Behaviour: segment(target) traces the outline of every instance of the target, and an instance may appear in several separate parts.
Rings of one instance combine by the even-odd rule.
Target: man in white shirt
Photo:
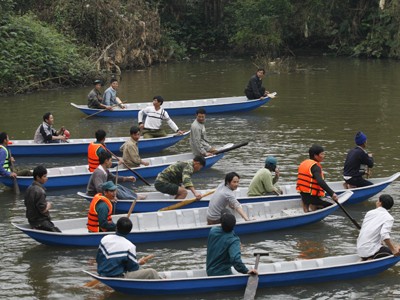
[[[149,106],[139,111],[138,115],[138,119],[139,127],[143,132],[143,138],[151,138],[164,137],[168,134],[162,129],[161,130],[162,121],[165,120],[174,132],[179,134],[183,134],[183,131],[179,130],[178,126],[176,125],[165,110],[161,108],[164,100],[161,96],[154,96],[153,99],[153,106]],[[143,124],[143,118],[145,114],[146,116],[145,122]]]
[[[399,247],[392,242],[390,238],[390,234],[394,219],[388,211],[394,204],[393,198],[387,194],[381,194],[376,204],[376,209],[370,211],[365,215],[364,219],[357,242],[357,254],[364,260],[374,259],[389,255],[400,256]]]

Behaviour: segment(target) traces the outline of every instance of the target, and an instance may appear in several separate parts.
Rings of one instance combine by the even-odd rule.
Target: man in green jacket
[[[238,272],[245,274],[258,274],[256,269],[249,270],[241,260],[240,241],[239,237],[234,233],[233,229],[236,224],[236,217],[230,213],[226,208],[221,215],[221,226],[218,226],[211,228],[208,238],[206,268],[208,276],[232,275],[231,267],[233,266]]]

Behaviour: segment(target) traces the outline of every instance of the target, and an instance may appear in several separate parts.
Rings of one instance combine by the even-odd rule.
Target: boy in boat
[[[119,86],[118,80],[114,78],[113,77],[110,81],[110,87],[105,90],[103,97],[104,105],[109,106],[112,108],[112,106],[118,106],[123,109],[125,109],[125,106],[117,95],[117,90]]]
[[[46,201],[46,194],[43,185],[48,181],[47,175],[47,171],[45,167],[41,166],[36,166],[33,171],[33,175],[34,181],[28,188],[25,193],[24,202],[26,209],[26,216],[30,225],[34,229],[55,232],[61,232],[59,228],[54,225],[51,221],[50,214],[50,210],[52,206],[51,202]]]
[[[139,128],[142,130],[144,138],[151,138],[164,137],[168,134],[161,128],[163,120],[167,121],[168,125],[170,126],[173,131],[181,135],[183,133],[169,116],[169,115],[161,106],[165,100],[160,96],[153,96],[153,105],[145,108],[139,111],[138,116],[138,120]],[[143,118],[145,114],[146,116],[145,122],[143,124]]]
[[[103,99],[101,91],[102,81],[100,80],[96,80],[92,83],[94,84],[94,88],[89,92],[88,97],[88,106],[89,108],[102,109],[112,110],[112,107],[110,106],[105,105]]]
[[[348,152],[346,159],[344,164],[343,177],[346,183],[350,187],[362,187],[372,185],[373,183],[363,178],[363,174],[364,176],[369,168],[372,168],[374,164],[374,160],[371,153],[369,153],[365,150],[367,142],[367,136],[362,132],[360,131],[356,133],[355,139],[356,147]]]
[[[64,134],[65,129],[63,125],[60,130],[56,131],[53,127],[54,122],[54,118],[51,112],[48,112],[43,115],[43,124],[39,125],[35,133],[34,138],[34,142],[38,144],[49,143],[57,143],[66,142],[67,138]]]
[[[325,191],[331,196],[333,200],[337,201],[338,197],[334,191],[328,186],[324,180],[324,176],[321,163],[324,160],[325,154],[323,147],[315,144],[309,148],[309,159],[304,160],[300,165],[298,169],[298,175],[296,189],[300,193],[304,212],[312,211],[330,206],[333,204],[320,198],[325,196]]]
[[[265,75],[265,69],[259,67],[256,73],[256,74],[251,77],[246,88],[244,92],[247,98],[251,100],[254,99],[263,99],[267,97],[268,97],[269,92],[262,86],[262,80]]]
[[[206,269],[208,276],[215,276],[232,275],[231,267],[233,266],[238,272],[245,274],[258,274],[256,269],[249,270],[241,260],[240,241],[239,237],[235,234],[233,230],[236,224],[236,217],[230,213],[226,208],[222,213],[220,218],[221,220],[221,226],[215,226],[211,228],[208,238],[207,248]]]
[[[194,195],[199,201],[202,197],[201,193],[197,192],[192,182],[191,178],[192,174],[201,170],[205,166],[206,162],[203,156],[195,156],[192,161],[188,161],[184,162],[179,161],[171,165],[158,174],[154,184],[155,189],[159,192],[175,196],[175,199],[185,199],[188,193],[187,189],[191,190]]]
[[[192,123],[190,131],[190,146],[194,155],[211,156],[218,150],[211,146],[207,140],[206,136],[205,121],[206,112],[203,108],[199,108],[196,112],[196,120]]]
[[[221,214],[224,209],[228,206],[233,209],[237,211],[245,221],[249,221],[249,218],[242,208],[241,204],[236,198],[233,192],[238,188],[239,184],[240,176],[235,172],[231,172],[225,175],[225,182],[220,184],[211,198],[209,202],[207,213],[207,225],[217,224],[221,223]]]
[[[272,156],[268,156],[265,161],[265,167],[257,171],[250,184],[247,195],[250,196],[275,195],[279,195],[283,193],[277,183],[279,179],[279,174],[280,176],[279,170],[277,167],[277,159]],[[275,176],[272,175],[272,172],[274,172]]]
[[[130,219],[126,217],[122,217],[117,221],[116,230],[116,234],[107,235],[103,237],[98,248],[96,260],[97,262],[97,271],[100,276],[109,277],[118,277],[134,279],[159,279],[161,278],[156,270],[149,268],[144,269],[140,266],[146,263],[146,258],[137,259],[136,246],[125,237],[129,234],[132,228],[132,223]]]
[[[120,148],[120,152],[124,153],[122,158],[125,164],[130,168],[135,168],[140,166],[141,165],[148,166],[149,162],[142,160],[139,154],[138,143],[139,138],[140,140],[140,131],[138,127],[133,125],[130,129],[130,139],[127,140]]]
[[[369,260],[391,255],[400,256],[400,248],[392,242],[390,235],[394,220],[388,211],[394,204],[393,198],[387,194],[382,194],[376,202],[376,208],[367,212],[364,218],[360,232],[357,241],[357,254],[364,260]]]

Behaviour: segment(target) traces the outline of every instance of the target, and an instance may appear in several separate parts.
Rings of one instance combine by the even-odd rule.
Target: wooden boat
[[[76,166],[72,166],[52,168],[47,168],[48,174],[47,173],[48,180],[45,186],[47,188],[61,188],[86,185],[87,184],[92,173],[89,172],[87,165],[80,165]],[[144,178],[150,178],[155,177],[163,170],[170,165],[178,161],[185,161],[193,159],[194,155],[191,153],[185,153],[183,154],[145,158],[145,160],[149,162],[149,166],[142,166],[132,169]],[[17,178],[18,184],[21,189],[26,189],[33,181],[32,176],[18,176]],[[209,168],[224,156],[224,152],[220,154],[206,157],[206,164],[205,168]],[[118,175],[123,176],[135,176],[131,171],[125,168],[119,167],[118,170]],[[13,185],[13,179],[8,177],[0,177],[0,182],[7,186],[12,187]],[[111,168],[111,172],[116,172],[116,168]]]
[[[299,194],[296,190],[296,183],[286,184],[279,185],[284,193],[281,195],[255,196],[249,197],[247,195],[248,187],[244,188],[240,187],[234,192],[237,198],[242,204],[249,203],[269,201],[286,200],[296,199],[299,198]],[[391,176],[382,178],[369,179],[373,184],[372,186],[350,189],[354,193],[346,203],[347,204],[354,204],[359,203],[368,199],[380,192],[400,176],[400,171]],[[137,200],[135,207],[135,212],[144,212],[157,211],[162,208],[178,203],[183,200],[173,199],[173,196],[156,192],[151,192],[141,194],[146,196],[146,200]],[[213,195],[210,195],[188,205],[182,208],[185,209],[190,208],[207,207],[210,199]],[[133,200],[119,200],[116,205],[116,213],[123,213],[128,211]],[[328,184],[338,195],[346,191],[343,185],[343,181],[338,181],[336,182],[327,182]],[[79,195],[89,200],[93,199],[84,193],[78,192]],[[190,191],[186,199],[188,199],[195,197]],[[207,191],[198,191],[203,194]]]
[[[263,288],[310,284],[324,282],[335,282],[338,280],[349,280],[368,276],[372,276],[382,272],[395,265],[400,261],[400,257],[393,255],[374,260],[362,261],[359,256],[354,255],[335,256],[304,260],[287,261],[268,263],[260,263],[258,267],[259,277],[258,288]],[[85,271],[84,272],[115,290],[126,294],[139,295],[160,295],[183,294],[192,294],[210,292],[218,292],[232,290],[241,290],[243,294],[246,287],[249,275],[245,274],[241,274],[232,268],[233,275],[208,277],[205,269],[170,271],[158,272],[164,279],[156,280],[146,280],[102,277],[98,275]]]
[[[33,140],[13,140],[9,147],[14,157],[15,156],[57,156],[68,155],[87,154],[88,147],[91,142],[96,140],[92,138],[85,138],[81,139],[69,139],[67,143],[36,144]],[[190,130],[182,135],[169,134],[168,136],[159,138],[146,139],[140,138],[138,144],[140,153],[151,153],[160,151],[175,144],[189,135]],[[109,150],[113,152],[119,152],[119,149],[122,144],[130,138],[128,137],[114,137],[106,138],[106,144]]]
[[[201,107],[205,109],[208,114],[225,113],[229,113],[241,111],[249,111],[257,108],[269,102],[274,95],[272,93],[270,97],[263,99],[248,100],[245,96],[235,97],[211,98],[207,99],[191,100],[165,101],[162,106],[167,111],[170,116],[187,115],[195,115],[197,109]],[[126,109],[116,108],[112,111],[104,110],[99,113],[100,109],[94,109],[90,108],[86,105],[78,105],[72,102],[71,105],[87,115],[91,115],[97,113],[96,116],[105,117],[113,117],[120,118],[122,117],[137,118],[139,111],[152,104],[148,102],[144,103],[125,103]]]
[[[208,225],[206,220],[207,208],[193,208],[195,209],[175,210],[159,212],[137,213],[130,216],[134,227],[126,237],[134,243],[156,242],[191,239],[196,238],[207,238],[210,227],[220,225]],[[234,231],[239,235],[296,227],[320,221],[338,208],[337,204],[312,212],[304,213],[301,204],[301,199],[293,200],[253,203],[241,205],[251,220],[246,222],[236,213],[237,223]],[[57,233],[31,229],[29,224],[13,225],[38,242],[49,245],[66,246],[98,246],[101,239],[108,232],[88,233],[86,226],[87,217],[83,218],[71,219],[52,222],[63,232]],[[352,192],[348,191],[339,196],[339,202],[343,205],[350,197]],[[125,215],[114,215],[112,220],[116,223],[119,218]]]

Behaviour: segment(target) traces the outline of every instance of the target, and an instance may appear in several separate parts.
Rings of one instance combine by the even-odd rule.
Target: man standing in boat
[[[387,194],[382,194],[376,202],[376,208],[367,212],[364,218],[360,232],[357,241],[357,254],[364,260],[375,259],[390,255],[400,256],[400,248],[392,242],[390,235],[394,220],[394,219],[387,210],[391,209],[394,203],[393,198]]]
[[[34,142],[38,144],[49,143],[57,143],[64,142],[68,139],[67,138],[64,134],[65,129],[63,125],[59,131],[56,131],[53,127],[54,122],[54,118],[51,112],[48,112],[43,115],[43,124],[39,125],[35,133],[34,138]]]
[[[145,108],[139,111],[138,116],[138,120],[139,128],[142,130],[144,138],[151,138],[164,137],[168,134],[161,128],[163,119],[165,120],[173,131],[181,135],[183,133],[169,116],[169,115],[161,106],[165,100],[160,96],[153,96],[153,105]],[[144,115],[146,118],[143,124]]]
[[[211,228],[208,238],[207,249],[206,270],[208,276],[217,276],[232,275],[231,267],[233,266],[237,272],[245,274],[258,274],[256,269],[249,270],[241,260],[241,246],[239,237],[235,234],[233,230],[236,224],[236,218],[226,208],[222,213],[220,218],[221,222],[221,226],[215,226]]]
[[[188,193],[187,189],[191,190],[194,195],[199,201],[202,197],[201,193],[197,192],[192,182],[191,177],[194,173],[199,171],[205,166],[206,162],[203,156],[195,156],[192,161],[188,161],[184,162],[179,161],[171,165],[159,173],[154,183],[154,187],[159,192],[175,196],[175,199],[185,199]]]
[[[262,80],[265,75],[265,69],[259,67],[256,73],[256,74],[251,77],[246,88],[244,92],[247,98],[251,100],[256,99],[263,99],[267,97],[269,92],[262,86]]]
[[[118,178],[108,170],[112,167],[112,158],[110,153],[106,152],[101,152],[99,155],[99,162],[100,164],[92,174],[89,180],[86,193],[90,196],[94,196],[98,193],[102,192],[102,184],[108,181],[116,182],[117,179],[119,183],[124,182],[135,182],[136,178],[133,176],[118,176]],[[117,196],[118,199],[137,199],[137,194],[122,185],[118,185],[118,189]]]
[[[196,112],[196,120],[192,123],[190,131],[190,144],[192,151],[193,155],[212,156],[217,150],[210,145],[206,137],[206,131],[204,123],[205,123],[206,112],[203,108],[199,108]]]
[[[118,80],[114,78],[113,77],[110,81],[110,87],[106,89],[103,96],[104,104],[104,105],[112,107],[113,106],[118,106],[123,109],[125,109],[125,106],[117,95],[117,90],[119,86]]]
[[[141,165],[148,166],[149,162],[142,160],[139,154],[138,143],[138,141],[140,137],[140,131],[138,127],[133,125],[130,129],[130,137],[120,148],[120,152],[124,153],[122,158],[126,166],[130,168],[135,168],[140,166]]]
[[[46,195],[45,190],[43,186],[48,180],[47,175],[47,171],[45,167],[41,166],[36,166],[33,171],[33,177],[34,181],[28,188],[25,193],[24,202],[26,209],[26,217],[29,223],[33,229],[55,232],[61,232],[59,228],[55,226],[50,217],[50,210],[52,206],[52,203],[46,200]]]
[[[88,220],[87,227],[89,232],[100,232],[115,231],[116,226],[111,217],[114,210],[114,206],[116,201],[116,194],[117,186],[111,181],[107,181],[101,185],[102,192],[95,195],[90,204],[88,215]]]
[[[300,193],[304,212],[312,211],[330,206],[333,204],[320,198],[325,196],[325,191],[336,201],[338,200],[338,196],[334,192],[327,184],[324,180],[324,176],[321,163],[324,159],[325,155],[323,146],[313,144],[309,149],[309,159],[304,160],[300,165],[298,169],[298,175],[296,189]]]
[[[344,164],[343,177],[346,183],[351,187],[362,187],[372,185],[373,183],[363,178],[363,174],[364,176],[369,168],[372,168],[374,164],[374,160],[371,153],[369,153],[365,150],[367,142],[367,136],[362,132],[360,131],[356,133],[355,139],[356,147],[348,152],[346,159]]]
[[[88,107],[90,108],[99,109],[103,109],[112,110],[112,107],[110,106],[105,105],[103,99],[101,91],[102,81],[100,80],[95,80],[94,82],[94,86],[95,86],[90,92],[88,95]]]
[[[257,171],[251,182],[249,186],[248,192],[248,196],[276,195],[282,194],[281,190],[277,183],[279,179],[279,174],[280,176],[279,170],[277,166],[277,159],[272,156],[268,156],[265,161],[265,167]],[[274,172],[275,176],[272,175],[272,172]]]
[[[130,233],[132,227],[132,223],[130,219],[126,217],[122,217],[117,221],[116,230],[117,230],[116,234],[112,234],[104,236],[102,239],[99,246],[96,259],[97,265],[97,271],[100,276],[107,277],[117,277],[135,279],[161,279],[157,271],[151,268],[147,268],[145,269],[141,267],[147,260],[146,258],[137,259],[136,246],[125,237]]]
[[[233,209],[236,210],[245,221],[249,221],[250,219],[244,211],[240,203],[236,198],[234,191],[238,189],[240,177],[236,172],[231,172],[225,175],[225,181],[218,186],[215,192],[210,199],[208,208],[207,213],[207,225],[217,224],[221,223],[221,214],[224,209],[228,206]]]

